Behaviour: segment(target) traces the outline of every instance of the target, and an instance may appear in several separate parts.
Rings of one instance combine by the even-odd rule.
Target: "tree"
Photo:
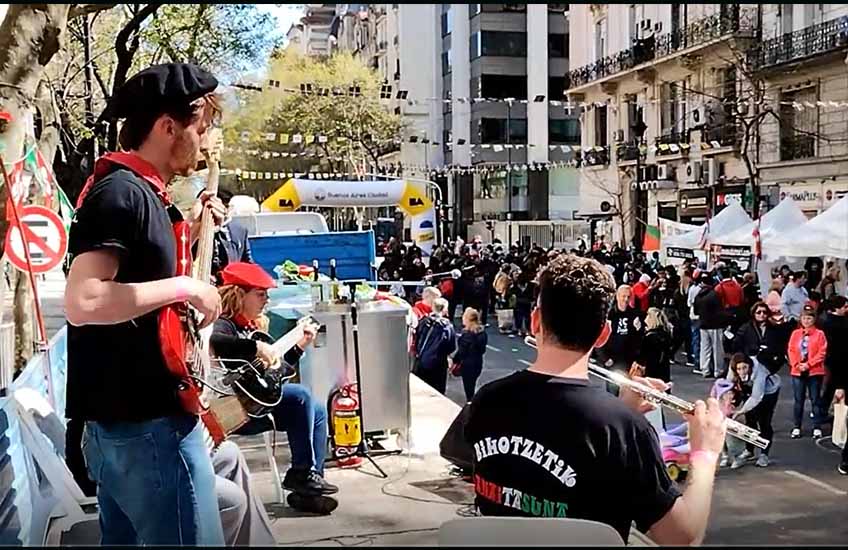
[[[382,83],[377,73],[347,53],[338,53],[327,59],[304,57],[286,50],[273,58],[268,71],[270,80],[280,82],[279,86],[266,86],[262,92],[244,92],[240,95],[243,102],[228,119],[225,126],[225,141],[247,149],[256,148],[271,153],[288,153],[294,151],[307,151],[323,156],[317,169],[328,171],[353,172],[366,163],[379,166],[381,156],[397,145],[396,140],[401,131],[401,118],[387,110],[388,102],[381,99]],[[226,163],[243,162],[253,168],[259,160],[230,152],[225,158]],[[302,160],[299,156],[295,162],[273,160],[271,171],[292,170]],[[302,144],[292,144],[292,137],[299,134],[302,139]],[[280,143],[279,134],[285,134],[287,143]],[[273,132],[275,140],[267,139]]]

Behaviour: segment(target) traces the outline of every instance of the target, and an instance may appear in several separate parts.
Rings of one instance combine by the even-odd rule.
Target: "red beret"
[[[275,288],[276,284],[274,280],[266,271],[256,264],[244,262],[229,263],[222,271],[221,275],[224,285],[235,285],[255,289],[268,289]]]

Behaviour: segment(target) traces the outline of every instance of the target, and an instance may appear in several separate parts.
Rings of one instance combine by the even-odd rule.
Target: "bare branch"
[[[70,20],[89,14],[94,14],[114,8],[118,4],[76,4],[71,7],[67,18]]]

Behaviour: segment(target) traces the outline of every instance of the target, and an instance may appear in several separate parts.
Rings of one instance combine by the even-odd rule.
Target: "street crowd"
[[[612,333],[604,346],[593,351],[593,360],[610,369],[671,383],[673,367],[690,369],[706,379],[714,379],[711,395],[720,399],[727,416],[746,423],[771,442],[774,435],[772,422],[781,389],[793,392],[793,440],[808,435],[818,440],[833,423],[831,405],[843,403],[848,385],[848,299],[837,291],[841,287],[838,265],[809,257],[802,271],[794,271],[785,265],[774,271],[764,293],[754,273],[743,271],[736,262],[717,262],[710,268],[694,259],[684,260],[681,265],[662,265],[658,251],[649,255],[615,243],[609,246],[601,238],[590,247],[582,239],[576,248],[565,250],[501,243],[483,244],[479,236],[468,243],[459,240],[435,248],[428,259],[415,244],[407,248],[395,239],[378,243],[378,252],[384,255],[378,278],[388,281],[423,281],[420,285],[395,285],[390,290],[411,302],[420,321],[411,342],[418,375],[444,394],[448,372],[462,377],[467,399],[471,400],[483,366],[486,347],[486,328],[496,319],[499,332],[522,337],[530,333],[530,315],[537,298],[535,278],[540,268],[562,253],[591,257],[605,266],[617,283],[617,293],[608,315]],[[755,460],[757,466],[768,467],[770,448],[759,451],[731,438],[721,463],[735,469]],[[839,473],[848,476],[848,452],[843,451]],[[461,328],[454,327],[458,306],[463,306]],[[804,413],[807,401],[810,405],[809,417]],[[459,269],[458,279],[449,275]]]

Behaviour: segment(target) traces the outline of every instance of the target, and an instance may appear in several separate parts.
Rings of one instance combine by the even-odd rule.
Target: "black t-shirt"
[[[611,331],[608,341],[600,351],[604,361],[611,359],[617,363],[625,363],[628,368],[637,355],[641,344],[644,326],[641,312],[637,309],[629,306],[623,311],[619,310],[618,306],[614,304],[608,316],[611,326]]]
[[[626,542],[633,520],[641,532],[646,531],[667,513],[681,493],[666,473],[656,433],[645,417],[632,411],[621,401],[585,380],[559,378],[527,371],[522,371],[484,386],[474,398],[464,436],[474,450],[474,478],[477,506],[483,515],[578,518],[606,523],[616,529]]]
[[[178,414],[181,410],[176,393],[177,380],[166,368],[158,334],[158,310],[130,321],[114,325],[68,326],[68,351],[67,416],[78,420],[111,421],[142,421]],[[120,167],[95,184],[76,213],[69,235],[69,262],[85,252],[106,249],[114,251],[119,255],[119,268],[114,281],[121,283],[135,283],[153,281],[173,277],[176,272],[176,243],[169,213],[148,183],[127,170]]]

